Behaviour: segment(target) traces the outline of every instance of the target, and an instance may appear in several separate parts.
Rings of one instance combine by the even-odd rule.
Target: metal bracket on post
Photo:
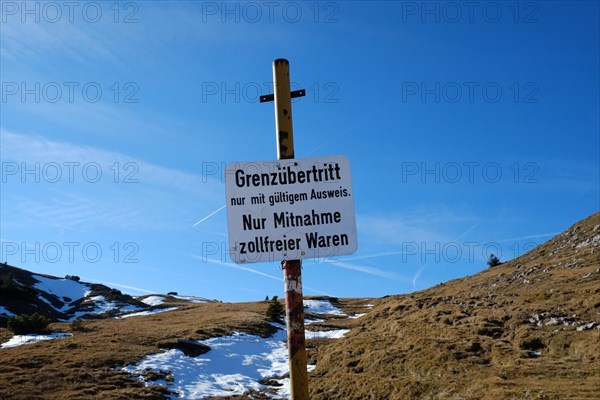
[[[286,322],[288,334],[288,345],[290,376],[291,400],[308,400],[308,384],[307,361],[304,321],[304,311],[301,272],[301,260],[286,260],[281,262],[281,267],[284,273],[284,280],[286,311]],[[276,138],[278,159],[294,159],[294,154],[292,119],[291,98],[306,96],[304,89],[290,92],[289,61],[284,59],[277,59],[273,62],[274,94],[260,96],[260,102],[275,101]]]
[[[305,89],[301,89],[294,91],[290,92],[290,97],[293,98],[302,97],[306,96]],[[260,101],[261,103],[274,101],[274,94],[269,94],[267,95],[261,95],[260,97]]]

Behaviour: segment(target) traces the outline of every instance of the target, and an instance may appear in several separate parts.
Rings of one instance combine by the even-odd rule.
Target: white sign
[[[356,228],[349,159],[338,155],[314,158],[232,163],[228,164],[225,172],[226,196],[230,258],[237,263],[266,262],[313,258],[323,258],[354,253],[357,247]]]

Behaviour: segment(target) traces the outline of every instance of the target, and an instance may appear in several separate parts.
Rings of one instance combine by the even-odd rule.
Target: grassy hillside
[[[311,377],[311,399],[576,399],[600,399],[600,214],[595,214],[521,257],[470,277],[454,280],[424,291],[408,295],[383,298],[369,314],[356,321],[357,326],[340,342],[326,344],[318,350],[318,367]]]
[[[318,365],[310,375],[310,399],[600,399],[600,216],[600,212],[580,222],[548,242],[516,259],[469,277],[459,279],[416,293],[373,300],[357,299],[330,299],[347,314],[367,313],[355,319],[334,315],[311,325],[311,330],[329,330],[333,328],[349,328],[350,332],[342,339],[312,339],[308,341],[309,363]],[[204,339],[242,331],[268,337],[274,330],[263,315],[269,303],[197,303],[166,296],[168,300],[163,306],[178,307],[175,311],[123,319],[101,318],[88,320],[77,330],[68,322],[51,324],[52,331],[73,332],[72,337],[0,350],[0,399],[162,399],[167,390],[157,385],[146,387],[128,374],[115,368],[137,362],[145,355],[173,347],[180,339]],[[231,399],[265,399],[266,393],[254,393]],[[13,333],[0,327],[0,343],[7,341]],[[374,304],[373,309],[364,309],[367,302]]]
[[[167,305],[179,306],[179,310],[153,315],[122,319],[97,319],[84,322],[84,330],[73,332],[69,323],[56,323],[50,326],[55,331],[68,331],[74,333],[73,337],[0,350],[0,399],[7,399],[120,399],[161,399],[164,392],[158,385],[146,388],[124,372],[117,371],[113,368],[136,362],[144,355],[157,352],[180,339],[191,338],[200,339],[228,334],[234,331],[269,335],[273,330],[263,317],[267,303],[246,303],[226,304],[216,303],[194,304],[173,299]],[[12,335],[7,329],[0,329],[0,342],[6,342]]]

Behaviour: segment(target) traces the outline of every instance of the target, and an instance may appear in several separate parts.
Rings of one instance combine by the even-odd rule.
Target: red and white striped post
[[[288,260],[282,262],[284,278],[286,313],[286,322],[288,334],[288,343],[291,395],[291,400],[308,400],[308,384],[307,361],[304,320],[304,313],[301,272],[301,260]],[[305,90],[290,91],[289,61],[285,59],[277,59],[273,62],[274,96],[261,96],[261,102],[275,100],[275,116],[278,159],[294,159],[291,98],[305,95]]]

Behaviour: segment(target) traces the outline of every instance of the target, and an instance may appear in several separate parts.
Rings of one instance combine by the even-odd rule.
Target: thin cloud
[[[73,163],[80,163],[73,169],[80,174],[83,165],[93,163],[98,164],[104,173],[109,175],[103,181],[109,180],[115,177],[115,171],[108,169],[117,163],[122,170],[117,183],[132,183],[160,185],[165,185],[173,189],[190,191],[204,199],[222,203],[223,198],[221,181],[213,177],[204,177],[199,174],[193,174],[166,167],[161,166],[138,159],[129,155],[100,148],[60,141],[49,140],[41,136],[19,133],[0,129],[2,140],[1,154],[4,161],[15,161],[19,163],[48,163],[53,162],[61,165],[66,162]],[[68,171],[65,166],[63,180],[68,181]]]
[[[31,68],[31,63],[49,71],[48,63],[41,62],[45,55],[62,54],[74,62],[91,64],[100,60],[121,67],[126,67],[117,51],[123,52],[127,50],[124,46],[121,33],[116,30],[128,28],[127,24],[112,24],[108,30],[101,20],[98,26],[87,23],[82,24],[70,23],[66,19],[55,23],[42,23],[36,22],[4,24],[2,32],[5,37],[3,49],[9,58],[21,62],[24,67]],[[128,29],[128,34],[132,34],[132,29]]]
[[[72,229],[92,222],[111,227],[155,229],[172,228],[177,229],[201,202],[208,205],[223,202],[222,184],[218,179],[185,172],[157,165],[117,152],[61,141],[50,140],[43,137],[12,132],[1,129],[2,143],[0,154],[4,163],[14,162],[16,170],[37,166],[40,171],[47,165],[53,165],[49,172],[56,174],[57,169],[61,174],[57,183],[46,183],[41,176],[42,183],[33,185],[35,177],[29,176],[24,183],[19,170],[15,175],[3,176],[7,190],[5,199],[7,206],[3,213],[8,220],[30,220],[34,223],[65,229]],[[99,181],[91,183],[84,175],[84,166],[91,166],[92,173],[101,172]],[[15,192],[9,189],[17,184],[25,192],[16,198]],[[163,217],[158,220],[149,217],[156,215],[159,209]],[[115,164],[119,169],[119,176],[115,175]]]

